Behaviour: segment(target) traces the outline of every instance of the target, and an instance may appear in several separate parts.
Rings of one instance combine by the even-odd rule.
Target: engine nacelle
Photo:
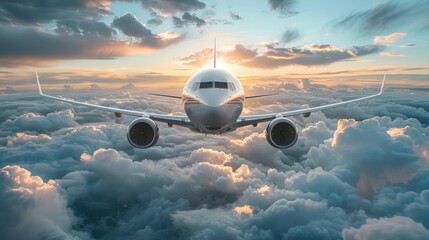
[[[289,119],[281,117],[273,120],[268,124],[266,131],[266,138],[269,144],[276,148],[280,148],[282,149],[291,147],[295,144],[298,138],[298,133],[294,123]]]
[[[148,148],[154,145],[157,141],[159,137],[159,130],[157,124],[153,120],[146,118],[138,118],[133,121],[128,127],[127,136],[129,143],[135,147],[140,148]]]

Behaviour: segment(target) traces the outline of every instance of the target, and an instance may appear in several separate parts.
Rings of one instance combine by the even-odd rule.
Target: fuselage
[[[197,132],[212,134],[219,134],[235,130],[234,126],[243,109],[244,99],[244,90],[239,80],[230,73],[222,69],[215,69],[206,69],[199,72],[192,76],[187,82],[184,87],[182,95],[185,111],[190,120],[194,126],[193,130]]]

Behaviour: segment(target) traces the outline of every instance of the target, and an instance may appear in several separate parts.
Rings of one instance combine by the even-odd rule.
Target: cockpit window
[[[201,82],[200,85],[200,89],[213,88],[213,82]]]
[[[193,85],[192,90],[194,91],[198,89],[218,88],[221,89],[228,89],[232,91],[234,91],[236,90],[235,85],[231,82],[198,82]]]
[[[219,88],[228,89],[228,86],[227,82],[214,82],[215,88]]]
[[[236,89],[235,86],[232,82],[228,82],[228,88],[233,91],[237,90]]]

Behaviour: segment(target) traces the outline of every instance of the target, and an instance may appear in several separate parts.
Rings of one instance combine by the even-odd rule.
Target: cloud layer
[[[0,122],[0,189],[2,213],[15,218],[1,217],[0,228],[6,238],[52,238],[101,239],[105,238],[156,239],[277,239],[282,238],[309,239],[378,239],[382,236],[406,236],[411,239],[424,239],[428,237],[429,169],[429,107],[425,102],[426,92],[388,88],[384,97],[367,103],[315,113],[307,118],[298,117],[293,120],[299,125],[299,141],[294,147],[283,151],[272,148],[266,143],[263,124],[255,128],[247,127],[228,135],[205,137],[180,128],[170,128],[160,123],[161,138],[153,148],[143,150],[133,148],[126,142],[126,126],[133,118],[126,117],[116,124],[113,115],[78,107],[72,108],[68,105],[29,99],[27,93],[10,93],[0,98],[16,99],[1,107]],[[264,86],[264,91],[281,90],[280,95],[269,101],[255,100],[246,104],[246,114],[290,109],[360,96],[369,92],[376,92],[376,88],[358,88],[342,87],[340,91],[307,80],[295,84]],[[95,91],[80,91],[81,100],[112,106],[166,113],[180,109],[180,103],[138,94],[138,89],[129,89],[136,92],[126,96],[119,92],[103,91],[103,97],[94,96]],[[251,52],[244,52],[242,58],[254,56]],[[75,90],[66,90],[76,95]]]

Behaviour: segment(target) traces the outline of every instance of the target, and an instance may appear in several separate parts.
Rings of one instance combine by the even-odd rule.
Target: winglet
[[[36,71],[36,78],[38,86],[39,93],[40,95],[44,95],[42,91],[39,79],[38,74]]]
[[[387,74],[385,72],[383,79],[381,87],[379,92],[378,95],[381,95],[382,94],[384,90],[385,82]]]

